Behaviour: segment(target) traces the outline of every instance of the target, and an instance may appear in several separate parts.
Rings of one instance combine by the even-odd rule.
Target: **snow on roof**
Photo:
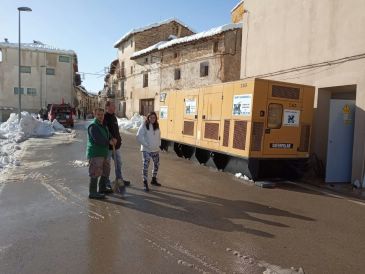
[[[231,11],[231,13],[241,5],[244,1],[245,0],[241,0]]]
[[[61,49],[48,45],[40,43],[21,43],[21,49],[25,49],[33,51],[39,51],[51,53],[65,54],[70,55],[76,55],[76,53],[72,50],[65,50]],[[0,48],[18,48],[19,44],[17,43],[0,42]]]
[[[156,44],[142,50],[138,51],[134,53],[133,52],[132,58],[147,54],[147,53],[157,50],[159,50],[159,47],[163,45],[169,41],[161,41],[157,43]]]
[[[80,90],[80,91],[89,96],[92,96],[93,97],[98,95],[91,92],[92,91],[87,91],[85,87],[81,85],[77,86],[74,87]]]
[[[185,27],[191,31],[195,33],[195,31],[190,27],[178,19],[176,18],[172,18],[159,22],[155,23],[142,27],[134,29],[131,30],[124,35],[116,42],[115,41],[114,47],[117,48],[119,44],[126,40],[132,35],[152,28],[161,26],[162,25],[167,24],[174,21]]]
[[[238,23],[234,24],[227,24],[219,27],[213,28],[207,31],[184,37],[176,39],[174,39],[170,41],[162,41],[158,43],[140,51],[135,52],[132,56],[131,58],[136,58],[151,52],[160,50],[179,44],[187,43],[193,41],[214,36],[230,30],[239,29],[243,28],[242,27],[242,23]]]

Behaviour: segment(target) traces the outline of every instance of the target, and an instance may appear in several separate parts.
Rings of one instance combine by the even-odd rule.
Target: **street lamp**
[[[18,8],[19,14],[19,72],[18,86],[19,104],[19,121],[20,123],[21,115],[21,18],[20,20],[21,16],[20,15],[21,11],[26,11],[28,12],[33,11],[28,7],[20,7]]]
[[[41,65],[40,68],[41,68],[40,71],[40,108],[42,111],[43,107],[42,95],[43,87],[43,68],[47,68],[46,67],[45,65]],[[47,74],[47,69],[46,72]]]

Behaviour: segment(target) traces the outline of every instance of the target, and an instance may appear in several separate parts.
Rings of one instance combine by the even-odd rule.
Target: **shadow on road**
[[[305,221],[315,221],[314,219],[292,213],[257,203],[240,200],[229,200],[221,198],[209,196],[170,187],[165,187],[153,190],[147,194],[143,193],[139,194],[142,190],[138,188],[132,187],[134,193],[127,193],[123,196],[113,195],[104,202],[129,208],[160,217],[172,219],[190,223],[215,230],[230,232],[243,232],[261,237],[274,238],[273,234],[259,230],[250,228],[240,223],[246,220],[260,223],[265,225],[283,228],[288,228],[288,225],[275,221],[267,220],[250,215],[250,213],[285,217],[299,219]]]

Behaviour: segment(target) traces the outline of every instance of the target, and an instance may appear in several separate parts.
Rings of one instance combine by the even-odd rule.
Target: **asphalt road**
[[[364,273],[363,267],[365,244],[365,204],[335,195],[329,195],[294,184],[283,184],[273,189],[261,189],[230,174],[217,171],[177,157],[172,153],[162,153],[159,180],[163,187],[153,187],[148,194],[143,191],[141,179],[141,156],[134,135],[123,135],[122,157],[124,177],[133,183],[123,195],[111,195],[104,201],[89,200],[87,167],[76,167],[72,162],[76,160],[85,160],[86,135],[84,121],[76,124],[76,137],[63,133],[47,139],[30,139],[23,146],[22,164],[0,178],[0,273],[200,273],[292,273],[338,273]]]

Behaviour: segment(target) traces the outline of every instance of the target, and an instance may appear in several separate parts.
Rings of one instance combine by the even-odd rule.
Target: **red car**
[[[73,113],[74,115],[74,109],[68,104],[51,104],[49,107],[48,118],[51,122],[55,119],[64,126],[73,128],[74,124]]]

